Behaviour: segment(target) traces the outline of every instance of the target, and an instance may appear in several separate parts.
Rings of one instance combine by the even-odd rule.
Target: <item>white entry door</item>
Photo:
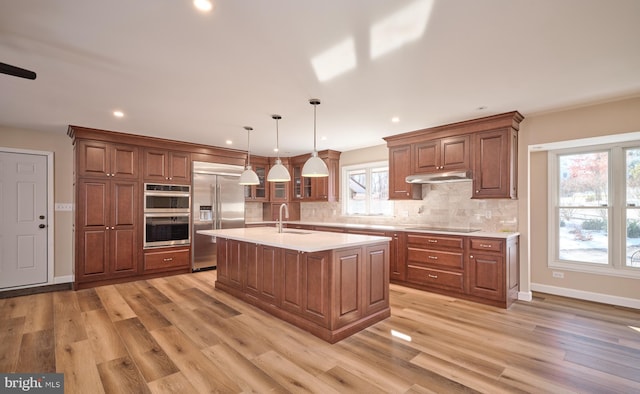
[[[47,226],[48,222],[47,213],[47,157],[42,155],[21,153],[0,152],[0,289],[7,288],[48,283],[47,236]]]

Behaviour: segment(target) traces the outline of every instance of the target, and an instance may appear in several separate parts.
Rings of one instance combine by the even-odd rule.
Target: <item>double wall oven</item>
[[[188,245],[191,241],[190,215],[191,199],[190,185],[177,185],[145,183],[144,196],[144,248]]]

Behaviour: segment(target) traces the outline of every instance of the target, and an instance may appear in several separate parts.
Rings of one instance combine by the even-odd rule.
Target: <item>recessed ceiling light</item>
[[[228,145],[232,145],[233,144],[232,140],[226,140],[226,144]]]
[[[199,11],[206,12],[210,12],[213,7],[211,1],[207,0],[193,0],[193,4]]]
[[[326,141],[327,139],[327,137],[326,136],[322,136],[321,139],[322,141]]]
[[[124,113],[123,112],[119,110],[115,110],[114,112],[113,110],[113,115],[118,118],[120,118],[124,117]]]
[[[394,123],[398,123],[400,121],[399,117],[395,116],[391,118],[391,121]]]

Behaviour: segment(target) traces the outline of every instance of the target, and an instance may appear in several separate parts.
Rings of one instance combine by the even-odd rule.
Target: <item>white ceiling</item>
[[[515,110],[525,115],[640,94],[640,1],[636,0],[305,0],[216,0],[213,12],[204,15],[194,9],[190,0],[0,0],[0,61],[38,72],[35,82],[0,74],[0,125],[65,134],[68,124],[223,146],[227,139],[233,140],[232,148],[246,149],[245,124],[254,127],[251,152],[272,156],[276,138],[274,113],[280,114],[280,149],[283,156],[310,152],[313,147],[313,108],[307,100],[318,97],[323,103],[317,107],[318,148],[344,151],[384,143],[381,137],[433,126]],[[332,67],[343,66],[349,68],[329,79],[316,73],[312,61],[333,48],[340,51],[337,59],[324,62]],[[119,108],[126,116],[117,120],[111,112]],[[401,119],[397,124],[390,121],[395,115]]]

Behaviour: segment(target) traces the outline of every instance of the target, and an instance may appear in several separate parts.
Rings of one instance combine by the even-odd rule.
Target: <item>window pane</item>
[[[585,209],[569,208],[560,208],[559,213],[559,259],[564,260],[602,264],[608,264],[608,247],[609,243],[608,236],[608,223],[607,216],[609,211],[605,208],[590,208]]]
[[[375,168],[371,170],[370,214],[377,215],[383,215],[392,212],[391,203],[388,199],[388,168]]]
[[[640,206],[640,148],[626,149],[626,198],[627,206],[631,205]]]
[[[594,152],[589,153],[565,155],[559,156],[559,204],[564,207],[569,206],[599,206],[608,205],[608,152]]]
[[[626,230],[626,253],[625,266],[632,267],[640,268],[640,209],[635,208],[627,209]]]
[[[347,214],[366,214],[366,197],[367,193],[366,176],[366,170],[355,170],[348,172],[349,186],[349,193],[347,203]]]

